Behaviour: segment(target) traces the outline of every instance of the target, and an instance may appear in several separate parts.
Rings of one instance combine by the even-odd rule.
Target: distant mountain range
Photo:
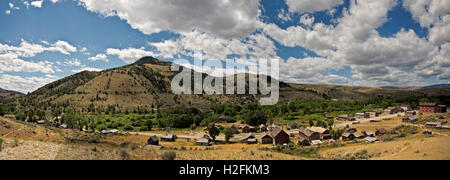
[[[40,107],[55,106],[70,106],[78,108],[104,108],[112,106],[122,109],[131,109],[137,107],[154,108],[159,107],[164,109],[169,108],[177,108],[196,107],[200,109],[208,108],[217,103],[238,104],[258,103],[262,95],[209,95],[205,94],[197,95],[176,95],[171,92],[171,81],[177,73],[170,70],[172,63],[161,61],[152,57],[144,57],[135,63],[121,67],[105,70],[101,72],[90,72],[86,71],[67,77],[44,86],[24,97],[22,106]],[[300,84],[293,84],[280,82],[280,101],[283,102],[315,98],[343,99],[352,100],[372,98],[381,96],[388,97],[420,96],[427,95],[432,96],[439,95],[446,95],[450,94],[450,89],[421,88],[415,89],[397,89],[393,88],[387,89],[380,88],[328,85]],[[249,74],[245,74],[247,78],[246,87],[248,87],[248,78]]]
[[[411,86],[383,86],[380,88],[389,89],[418,89],[422,88],[426,89],[435,88],[450,88],[450,84],[435,84],[437,85],[423,86],[425,87]]]
[[[450,84],[438,84],[436,85],[426,86],[422,88],[450,88]]]
[[[0,99],[2,99],[6,97],[18,95],[25,95],[22,93],[14,91],[6,90],[0,88]]]

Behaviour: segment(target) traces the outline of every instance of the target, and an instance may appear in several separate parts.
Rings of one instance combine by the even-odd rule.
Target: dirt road
[[[399,116],[403,116],[406,114],[402,113],[397,113],[399,114],[395,114],[383,116],[373,118],[361,119],[357,119],[357,121],[352,121],[340,123],[333,126],[333,128],[342,127],[346,127],[347,125],[351,125],[355,122],[364,123],[368,123],[372,121],[377,121],[385,119],[394,118]]]

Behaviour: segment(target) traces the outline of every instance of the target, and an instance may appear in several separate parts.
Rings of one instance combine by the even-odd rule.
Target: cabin
[[[309,140],[303,137],[300,137],[298,141],[298,145],[301,146],[310,146],[311,144]]]
[[[285,144],[289,144],[290,142],[290,137],[286,132],[279,128],[273,128],[273,130],[271,132],[271,136],[274,138],[275,144],[281,144],[281,145]]]
[[[150,137],[147,141],[148,145],[153,145],[158,146],[159,145],[159,141],[157,137],[158,136],[154,136]]]
[[[365,114],[363,113],[356,113],[355,116],[356,119],[364,119],[365,118]]]
[[[372,131],[362,131],[363,135],[366,137],[375,137],[375,133]]]
[[[321,127],[310,127],[306,128],[313,132],[319,133],[320,135],[320,139],[329,139],[331,138],[331,134],[330,134],[329,130]]]
[[[161,136],[161,141],[168,142],[175,142],[175,141],[177,137],[174,133],[170,132],[163,136]]]
[[[337,117],[337,120],[342,121],[348,121],[349,119],[348,115],[341,115]]]
[[[387,134],[388,132],[386,129],[382,128],[378,129],[377,129],[375,133],[376,135],[377,136]]]
[[[261,144],[273,144],[273,137],[270,135],[266,133],[265,133],[261,135],[260,140]]]
[[[260,124],[260,131],[263,132],[267,132],[268,130],[267,126],[262,124],[261,126]]]
[[[407,116],[403,117],[402,121],[406,123],[414,123],[418,121],[419,119],[415,116]]]
[[[425,128],[438,128],[436,127],[441,126],[441,123],[440,122],[429,122],[425,123]]]
[[[396,107],[391,107],[387,108],[384,112],[386,114],[395,114],[401,112],[403,112],[403,109]]]
[[[293,122],[289,122],[288,124],[287,122],[287,127],[290,129],[297,129],[297,123]]]
[[[14,114],[6,114],[2,117],[12,120],[16,120],[16,118]]]
[[[342,140],[347,141],[354,140],[355,138],[354,134],[352,133],[346,132],[342,134]]]
[[[234,125],[232,125],[231,128],[233,134],[239,134],[238,128]]]
[[[348,128],[350,129],[346,129],[345,131],[351,133],[356,133],[357,131],[357,129],[355,128]]]
[[[268,131],[273,131],[275,129],[279,128],[277,125],[273,124],[269,126],[268,127]]]
[[[378,112],[375,112],[375,117],[377,117],[382,116],[380,115],[384,112],[380,111],[376,111]]]
[[[256,136],[252,133],[250,134],[249,134],[240,139],[240,142],[245,143],[251,144],[255,144],[257,143]]]
[[[408,105],[402,105],[399,107],[403,110],[401,111],[404,112],[411,111],[412,110],[410,106]]]
[[[375,112],[366,112],[366,114],[368,114],[366,118],[373,118],[377,117],[377,113]]]
[[[211,141],[212,141],[210,137],[208,135],[204,135],[204,136],[198,139],[197,138],[196,144],[200,146],[210,146]]]
[[[445,105],[438,105],[437,103],[433,103],[427,102],[429,103],[423,103],[419,104],[419,112],[424,113],[446,113],[447,111],[447,106]]]
[[[450,130],[450,126],[446,125],[448,126],[439,125],[441,126],[437,126],[436,128],[438,129],[445,130]]]
[[[365,136],[359,133],[355,133],[353,134],[356,140],[357,139],[363,139],[364,137]]]
[[[242,128],[242,132],[245,133],[249,133],[254,132],[254,127],[247,125],[246,125]]]
[[[316,140],[320,140],[321,138],[321,134],[317,132],[312,131],[308,128],[303,127],[299,129],[299,136],[304,138],[308,140],[309,141]]]
[[[373,143],[377,141],[377,138],[373,137],[366,137],[365,140],[366,143]]]
[[[408,116],[416,116],[417,115],[416,111],[406,111],[405,115]]]

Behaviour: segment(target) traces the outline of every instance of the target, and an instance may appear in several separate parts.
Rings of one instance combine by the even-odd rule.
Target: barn
[[[175,142],[175,141],[177,137],[174,133],[170,132],[163,136],[161,136],[161,141],[168,142]]]
[[[260,140],[261,144],[273,144],[273,140],[272,136],[266,133],[265,133],[261,135]]]
[[[207,135],[204,135],[204,136],[198,139],[197,138],[196,144],[200,146],[209,146],[211,142],[211,138]]]
[[[234,125],[232,125],[231,128],[233,134],[239,134],[238,128]]]
[[[311,144],[309,140],[303,137],[300,137],[298,141],[298,145],[301,146],[310,146]]]
[[[275,144],[281,144],[281,145],[285,144],[289,144],[290,142],[290,137],[286,132],[279,128],[273,128],[273,130],[271,132],[272,137],[274,138]]]
[[[302,137],[309,140],[309,141],[316,140],[320,140],[321,138],[321,134],[317,132],[311,131],[310,129],[303,127],[299,129],[299,133],[300,137]]]
[[[267,126],[262,124],[261,126],[260,124],[260,131],[263,132],[267,132],[268,130]]]
[[[240,139],[240,142],[245,143],[252,144],[256,144],[254,143],[256,139],[256,141],[257,143],[256,136],[252,133]]]
[[[342,140],[347,141],[356,139],[355,138],[355,137],[353,133],[346,132],[342,134]]]

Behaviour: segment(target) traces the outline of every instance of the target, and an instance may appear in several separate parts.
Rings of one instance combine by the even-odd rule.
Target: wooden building
[[[155,146],[159,145],[159,140],[157,136],[154,136],[150,137],[147,141],[147,143],[150,145],[157,145]]]
[[[342,140],[347,141],[354,140],[355,138],[354,134],[352,133],[346,132],[342,134]]]
[[[163,136],[161,136],[161,141],[168,142],[175,142],[175,141],[177,137],[174,133],[170,132]]]
[[[273,144],[273,137],[270,135],[266,133],[265,133],[261,135],[260,140],[261,144]]]
[[[321,138],[321,134],[317,132],[314,132],[309,129],[305,127],[303,127],[299,129],[299,136],[304,138],[308,140],[309,141],[316,140],[320,140]]]
[[[421,103],[419,106],[419,111],[422,113],[446,113],[447,111],[447,106],[445,105],[439,105],[436,103]]]
[[[377,129],[375,133],[377,136],[387,134],[388,132],[386,129],[382,128],[378,129]]]
[[[244,143],[253,144],[257,144],[255,143],[254,143],[256,139],[256,143],[257,142],[256,137],[252,132],[251,134],[249,134],[240,139],[240,142]]]
[[[329,130],[321,127],[310,127],[306,128],[313,132],[319,133],[320,135],[320,139],[329,139],[331,138],[331,134],[330,134]]]
[[[297,129],[297,123],[293,122],[289,122],[288,124],[287,122],[287,127],[290,129]]]
[[[303,137],[300,137],[298,141],[298,145],[301,146],[310,146],[311,144],[311,142],[307,139]]]
[[[204,136],[198,139],[197,138],[196,144],[200,146],[209,146],[212,140],[208,135],[204,135]]]
[[[239,132],[238,128],[234,125],[232,125],[231,128],[233,134],[239,134]]]
[[[426,123],[425,124],[425,128],[437,128],[438,126],[442,126],[440,122],[428,122]]]
[[[267,132],[268,130],[267,126],[262,124],[261,126],[260,124],[260,131],[263,132]]]
[[[271,130],[271,135],[274,139],[275,144],[281,144],[281,145],[285,144],[289,144],[290,142],[290,137],[286,132],[279,128],[273,128],[272,132]]]
[[[419,119],[415,116],[407,116],[403,117],[402,121],[408,123],[414,123],[418,121]]]

